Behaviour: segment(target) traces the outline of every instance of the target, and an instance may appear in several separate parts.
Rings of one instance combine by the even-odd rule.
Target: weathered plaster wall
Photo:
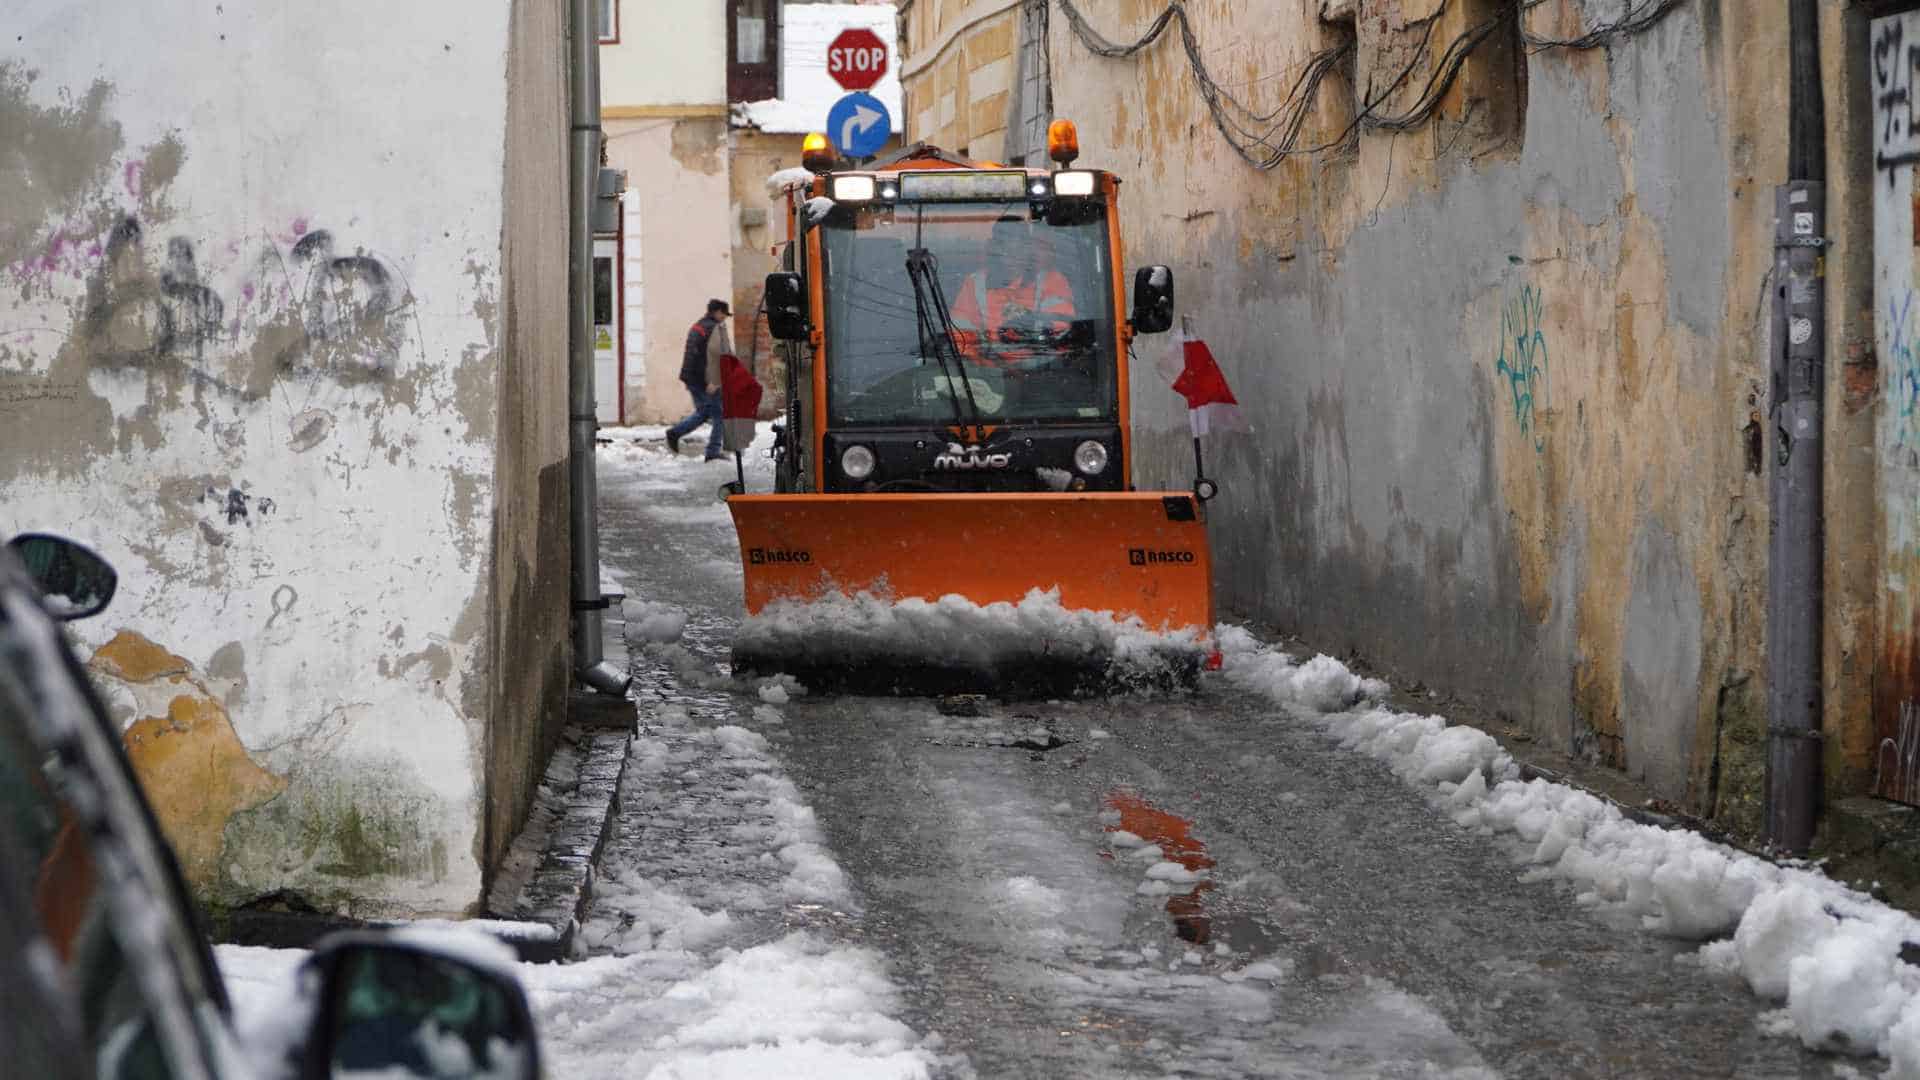
[[[282,889],[363,913],[465,911],[481,894],[490,710],[505,702],[494,620],[523,601],[495,599],[541,525],[495,501],[548,472],[551,433],[501,456],[503,380],[541,361],[526,345],[546,316],[501,309],[549,299],[506,280],[508,269],[547,272],[542,252],[502,253],[503,175],[552,149],[524,132],[506,154],[509,31],[551,24],[546,7],[493,2],[339,0],[286,8],[20,0],[0,48],[0,315],[0,530],[55,528],[96,546],[121,569],[121,594],[104,618],[79,625],[160,812],[205,897],[236,904]],[[516,79],[545,86],[552,59],[516,64]],[[519,641],[521,662],[538,674],[551,660]],[[514,563],[492,561],[497,536]]]
[[[490,597],[492,611],[486,714],[492,717],[486,751],[485,866],[495,867],[521,826],[564,722],[571,669],[568,438],[569,293],[568,270],[568,74],[564,0],[514,0],[507,76],[501,302],[493,315],[499,343],[495,389],[497,422]]]
[[[611,109],[650,106],[708,105],[722,112],[726,103],[726,21],[728,5],[678,2],[667,4],[614,0],[620,4],[620,41],[600,46],[602,103]]]
[[[687,328],[702,315],[708,298],[729,298],[732,288],[733,213],[730,204],[728,124],[724,115],[679,118],[605,119],[608,165],[627,170],[639,228],[637,247],[644,287],[644,305],[628,307],[629,328],[640,327],[645,348],[635,351],[629,334],[627,420],[638,424],[677,420],[688,412],[692,404],[678,377]],[[637,239],[630,233],[627,238],[630,266]]]
[[[1131,61],[1094,57],[1056,17],[1050,39],[1055,115],[1079,121],[1084,161],[1122,174],[1129,263],[1168,262],[1176,271],[1181,306],[1220,358],[1257,431],[1214,439],[1209,458],[1226,492],[1213,508],[1222,601],[1480,705],[1546,744],[1627,769],[1665,796],[1750,821],[1763,760],[1766,491],[1755,441],[1765,406],[1765,279],[1771,259],[1772,186],[1784,173],[1785,20],[1714,0],[1691,0],[1652,30],[1607,50],[1522,52],[1515,41],[1477,54],[1433,121],[1407,132],[1365,132],[1354,149],[1298,156],[1265,173],[1243,164],[1213,127],[1174,33]],[[1357,0],[1352,22],[1323,23],[1320,0],[1291,0],[1255,15],[1223,0],[1187,5],[1214,77],[1263,111],[1277,105],[1310,53],[1352,35],[1358,55],[1311,112],[1303,146],[1333,139],[1352,118],[1353,86],[1388,86],[1431,16],[1439,44],[1480,17],[1474,4]],[[1183,410],[1152,369],[1159,343],[1146,341],[1134,374],[1139,483],[1186,485],[1191,467]],[[1108,39],[1130,41],[1164,5],[1128,0],[1104,9],[1081,5]],[[1555,0],[1528,14],[1534,33],[1567,36],[1606,12]]]

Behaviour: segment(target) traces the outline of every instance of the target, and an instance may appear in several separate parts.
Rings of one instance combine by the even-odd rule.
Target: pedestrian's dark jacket
[[[707,343],[710,336],[720,320],[710,313],[693,324],[687,336],[680,378],[683,383],[689,386],[698,386],[703,389],[708,385]]]

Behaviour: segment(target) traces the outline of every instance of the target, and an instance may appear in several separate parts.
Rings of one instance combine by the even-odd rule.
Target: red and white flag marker
[[[1172,337],[1169,348],[1158,366],[1162,374],[1187,401],[1194,448],[1195,471],[1194,492],[1201,503],[1212,499],[1219,489],[1217,483],[1205,476],[1201,439],[1214,431],[1247,431],[1251,430],[1217,362],[1204,340],[1193,333],[1190,319],[1182,316],[1180,328]]]
[[[1180,329],[1173,335],[1168,352],[1160,367],[1163,375],[1171,381],[1173,389],[1187,399],[1191,429],[1196,440],[1215,431],[1247,431],[1251,430],[1218,364],[1205,341],[1191,332],[1190,320],[1183,316]]]

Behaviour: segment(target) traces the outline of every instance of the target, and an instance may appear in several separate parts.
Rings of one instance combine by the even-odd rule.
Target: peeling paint
[[[215,885],[225,829],[233,816],[269,801],[286,789],[286,780],[256,764],[236,735],[228,710],[189,663],[133,631],[122,631],[95,653],[90,665],[96,677],[131,694],[136,717],[122,734],[128,757],[189,882],[203,894]],[[228,652],[223,667],[237,662],[237,656]]]
[[[536,568],[565,550],[565,513],[498,518],[497,492],[540,488],[545,470],[565,458],[565,245],[564,134],[538,121],[564,111],[560,11],[521,5],[424,0],[389,11],[377,33],[322,6],[237,25],[210,8],[174,11],[154,43],[175,61],[166,71],[128,59],[121,14],[48,0],[17,0],[0,51],[0,130],[33,134],[0,159],[0,529],[59,528],[99,549],[121,572],[111,627],[79,626],[82,635],[130,632],[94,659],[115,714],[140,741],[143,779],[215,769],[239,801],[193,808],[169,794],[202,897],[225,905],[284,890],[397,914],[462,912],[482,894],[487,828],[509,828],[525,810],[521,776],[485,756],[496,725],[534,733],[519,745],[537,754],[564,687],[566,590],[524,600],[512,627],[496,627],[505,603],[491,576],[501,544]],[[460,47],[435,53],[426,92],[395,99],[385,78],[416,41],[454,34]],[[405,137],[428,115],[452,134],[429,145]],[[510,717],[496,680],[528,686]],[[261,59],[312,54],[329,58],[319,67]],[[55,48],[70,40],[102,41],[105,52]],[[511,389],[521,422],[499,425]]]

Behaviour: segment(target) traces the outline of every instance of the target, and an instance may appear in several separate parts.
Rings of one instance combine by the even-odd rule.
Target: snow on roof
[[[902,92],[899,77],[900,60],[895,7],[890,3],[794,3],[781,6],[781,98],[734,105],[734,122],[772,133],[801,133],[824,130],[828,110],[846,92],[826,73],[826,46],[844,29],[863,26],[874,31],[891,49],[888,74],[868,91],[888,108],[894,132],[902,128]]]

